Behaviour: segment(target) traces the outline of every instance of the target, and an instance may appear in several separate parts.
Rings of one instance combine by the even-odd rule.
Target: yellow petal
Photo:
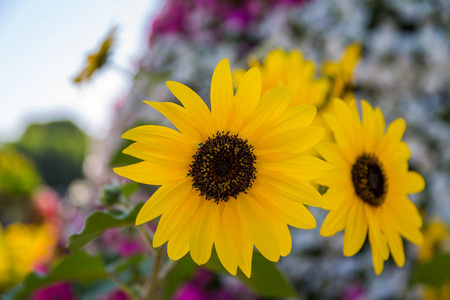
[[[388,229],[387,232],[385,230],[385,235],[386,235],[393,258],[397,266],[401,267],[404,265],[405,261],[405,256],[403,246],[403,242],[399,234]]]
[[[187,175],[189,171],[189,164],[192,160],[192,157],[195,152],[183,152],[178,149],[179,153],[178,155],[171,153],[170,149],[163,147],[157,147],[161,145],[156,144],[153,146],[137,142],[136,142],[125,148],[122,152],[124,153],[146,161],[172,169],[181,169]]]
[[[325,131],[323,128],[315,126],[309,126],[307,127],[294,128],[283,132],[271,133],[266,135],[258,140],[258,142],[253,145],[255,149],[255,155],[261,155],[273,152],[286,151],[290,151],[298,153],[301,153],[312,148],[323,138]]]
[[[369,231],[369,239],[372,246],[372,255],[374,271],[375,271],[376,275],[380,275],[382,272],[384,268],[384,261],[378,248],[374,246],[374,241],[373,243],[374,237],[373,232]]]
[[[278,132],[283,132],[292,128],[305,127],[310,125],[314,119],[316,115],[317,109],[312,105],[307,104],[305,105],[297,105],[289,107],[285,112],[279,119],[280,121],[274,124],[274,126],[271,130],[269,134],[274,134]]]
[[[268,132],[266,131],[273,127],[275,121],[279,118],[289,105],[290,99],[290,89],[283,87],[277,87],[269,90],[263,94],[254,115],[245,125],[239,135],[244,139],[249,138],[250,143]]]
[[[363,116],[363,134],[365,142],[364,145],[364,151],[369,152],[370,152],[374,151],[374,147],[379,138],[376,134],[376,129],[375,125],[376,125],[375,115],[373,110],[371,106],[367,101],[363,100],[361,106],[362,104]]]
[[[181,198],[171,209],[172,210],[166,212],[162,215],[153,239],[153,245],[155,248],[160,246],[163,244],[175,235],[184,227],[187,222],[192,222],[195,213],[199,205],[201,200],[196,191],[191,190],[186,196]]]
[[[140,183],[152,185],[162,185],[168,183],[174,182],[178,180],[182,180],[187,174],[185,169],[181,168],[177,169],[173,169],[150,162],[146,161],[143,161],[138,163],[122,167],[114,168],[113,171],[117,174],[124,177]]]
[[[238,259],[238,263],[240,268],[247,277],[250,277],[252,265],[253,243],[248,232],[247,228],[243,227],[239,216],[237,210],[237,200],[231,198],[225,205],[223,212],[223,218],[224,226],[230,229],[225,231],[226,237],[227,235],[227,240],[236,245],[238,253],[237,257]]]
[[[251,193],[253,194],[255,198],[259,200],[260,205],[265,208],[269,207],[274,215],[278,214],[280,215],[279,219],[292,226],[299,228],[307,229],[311,229],[316,227],[316,222],[314,217],[304,205],[297,201],[286,200],[270,190],[265,188],[260,185],[255,184],[252,189]]]
[[[335,209],[340,205],[342,201],[347,201],[353,197],[353,187],[349,186],[338,186],[334,187],[330,187],[323,196],[323,199],[322,204],[323,202],[322,208],[327,210],[331,210]]]
[[[186,109],[181,106],[174,103],[168,102],[160,102],[142,101],[157,110],[162,114],[184,135],[189,139],[198,142],[203,142],[204,132],[199,130],[200,125],[193,123],[195,121],[191,119],[186,110]]]
[[[256,166],[258,173],[268,176],[272,178],[278,178],[275,176],[280,176],[277,173],[285,174],[292,177],[297,178],[304,181],[311,181],[326,175],[329,170],[331,170],[331,165],[324,161],[315,157],[309,156],[299,156],[299,158],[278,162],[269,162],[257,161],[257,166]]]
[[[343,156],[344,154],[347,160],[348,161],[355,161],[357,156],[355,149],[347,138],[345,133],[340,123],[337,119],[337,118],[333,116],[328,114],[324,114],[324,118],[328,125],[331,129],[334,135],[334,137],[339,146],[342,150]]]
[[[144,205],[141,209],[136,219],[136,225],[139,225],[149,221],[155,218],[169,210],[177,203],[178,203],[184,199],[192,189],[191,178],[186,178],[173,184],[168,184],[164,185],[157,190],[149,199]]]
[[[386,239],[382,231],[381,227],[380,222],[377,217],[375,212],[377,209],[372,207],[368,205],[365,205],[365,211],[369,226],[369,233],[370,241],[372,248],[376,247],[381,256],[385,260],[387,260],[389,256],[389,251]]]
[[[401,140],[406,129],[406,122],[402,119],[401,118],[394,120],[388,127],[386,132],[386,136],[392,140],[389,142],[397,142]]]
[[[181,148],[185,151],[191,147],[195,146],[195,142],[193,142],[188,139],[181,133],[173,129],[161,126],[153,125],[145,125],[133,128],[125,132],[122,136],[123,138],[139,142],[150,145],[154,145],[157,144],[162,146],[160,147],[166,147],[169,151],[172,147],[178,149]]]
[[[228,203],[223,204],[221,202],[220,204],[218,216],[220,220],[219,223],[220,224],[217,229],[217,237],[214,242],[216,251],[219,259],[227,271],[232,275],[236,275],[238,265],[239,261],[238,257],[239,257],[238,247],[239,239],[236,238],[234,233],[230,232],[232,230],[230,227],[231,218],[226,214],[224,213],[225,207]]]
[[[191,228],[191,222],[187,222],[183,228],[175,235],[171,238],[169,240],[167,248],[168,255],[171,260],[176,260],[180,259],[185,255],[186,255],[189,250],[189,243]]]
[[[292,240],[290,232],[288,227],[285,223],[280,221],[272,216],[270,211],[266,211],[267,215],[277,237],[279,245],[280,245],[280,255],[284,257],[288,255],[291,251],[292,247]]]
[[[414,225],[414,224],[410,216],[403,215],[405,213],[398,214],[395,209],[392,209],[392,206],[385,204],[383,208],[385,212],[385,219],[388,220],[389,224],[394,228],[402,235],[407,239],[412,242],[419,245],[423,243],[423,236],[418,227]]]
[[[363,129],[356,106],[350,106],[346,103],[340,99],[333,99],[333,104],[336,112],[335,116],[341,128],[331,128],[336,135],[337,131],[342,130],[343,137],[355,154],[361,153],[363,149]],[[353,157],[353,154],[349,156]]]
[[[208,201],[204,200],[200,205],[196,213],[196,215],[193,221],[192,230],[190,240],[190,251],[192,259],[199,265],[206,263],[210,257],[216,231],[217,227],[217,211],[218,213],[217,205],[212,201]]]
[[[366,238],[368,226],[365,214],[364,208],[364,204],[360,201],[353,201],[353,204],[348,214],[344,236],[344,243],[343,252],[345,256],[352,256],[358,252],[361,248]]]
[[[235,129],[240,131],[240,125],[248,119],[255,111],[258,106],[259,101],[261,92],[261,76],[260,71],[256,68],[252,68],[245,74],[243,79],[238,89],[235,97],[236,105],[236,118],[235,123],[233,126]]]
[[[279,260],[280,253],[280,249],[277,237],[270,224],[266,222],[267,216],[265,212],[261,207],[256,200],[246,195],[244,195],[239,198],[237,205],[237,209],[240,219],[248,230],[253,241],[256,247],[261,253],[264,256],[269,260],[275,262]]]
[[[404,222],[408,223],[418,228],[422,227],[422,218],[416,206],[410,201],[406,195],[402,194],[397,195],[393,194],[388,196],[389,198],[385,203],[386,209],[390,211],[394,215]]]
[[[320,232],[321,235],[325,237],[334,235],[335,233],[344,229],[346,222],[349,210],[353,201],[359,201],[356,199],[349,199],[346,201],[342,201],[342,205],[333,210],[329,212],[322,225]]]
[[[211,113],[209,109],[204,102],[193,90],[186,86],[180,83],[173,81],[167,81],[166,84],[176,98],[180,100],[180,101],[186,109],[186,113],[190,116],[190,118],[196,120],[196,124],[200,125],[198,128],[205,131],[203,137],[205,139],[215,133],[212,127],[211,122]]]
[[[233,85],[231,73],[229,63],[226,58],[221,60],[215,69],[212,78],[210,94],[211,106],[212,113],[216,122],[217,120],[218,131],[220,131],[228,129],[233,117],[232,114],[234,103]]]
[[[341,147],[340,149],[337,145],[322,141],[318,144],[317,144],[315,148],[319,153],[326,161],[331,163],[335,166],[339,166],[344,167],[350,171],[350,165],[354,162],[346,160],[346,156],[341,152]]]
[[[404,192],[408,194],[417,193],[423,190],[425,186],[425,182],[422,176],[416,172],[412,171],[409,171],[400,178],[396,179],[392,179],[389,183],[393,185],[391,186],[396,189]]]
[[[258,175],[257,181],[261,183],[260,187],[261,186],[263,190],[262,194],[265,194],[265,190],[268,189],[274,193],[285,199],[296,202],[301,201],[303,204],[318,207],[322,207],[322,197],[318,191],[308,183],[299,181],[295,182],[286,182],[279,180]]]

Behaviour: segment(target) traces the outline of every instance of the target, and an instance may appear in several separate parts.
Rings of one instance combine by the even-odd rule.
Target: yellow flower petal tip
[[[269,260],[276,261],[290,252],[292,242],[288,225],[310,229],[316,226],[316,220],[303,204],[318,204],[322,196],[309,184],[309,180],[323,176],[328,168],[328,163],[304,153],[321,140],[324,130],[310,125],[315,113],[309,106],[290,106],[289,89],[285,87],[273,88],[261,97],[261,79],[260,70],[255,68],[244,74],[235,96],[228,59],[222,59],[213,72],[211,87],[211,111],[195,92],[180,83],[168,81],[167,86],[184,106],[170,103],[144,101],[164,115],[173,123],[177,130],[151,125],[137,127],[126,132],[123,136],[136,142],[123,151],[144,161],[139,163],[114,169],[117,174],[141,183],[161,186],[143,206],[136,219],[136,226],[161,216],[154,237],[154,245],[159,246],[168,241],[169,258],[179,259],[189,252],[196,264],[205,264],[209,259],[214,244],[219,258],[227,270],[235,276],[238,266],[247,277],[251,276],[252,251],[254,246]]]
[[[344,238],[343,255],[350,256],[356,254],[362,246],[368,233],[373,255],[374,269],[377,275],[382,272],[384,262],[388,257],[390,252],[399,268],[405,263],[402,237],[414,243],[420,244],[424,239],[420,231],[422,219],[416,207],[408,198],[408,194],[420,192],[426,186],[422,176],[406,168],[410,153],[406,144],[401,141],[406,127],[404,120],[398,119],[391,123],[385,132],[385,120],[379,108],[375,109],[366,101],[362,100],[362,119],[356,105],[346,103],[340,99],[333,99],[334,114],[326,114],[325,118],[333,133],[336,143],[321,143],[317,148],[321,156],[333,166],[325,175],[316,181],[329,188],[325,195],[324,209],[330,210],[320,230],[321,235],[330,236],[344,229]]]

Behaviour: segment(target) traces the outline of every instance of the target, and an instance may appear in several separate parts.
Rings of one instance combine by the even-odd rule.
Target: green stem
[[[159,275],[161,269],[164,256],[164,252],[161,248],[159,249],[155,249],[156,255],[154,258],[154,262],[153,269],[151,273],[151,277],[149,277],[148,286],[149,286],[147,294],[145,299],[149,300],[154,299],[159,299],[158,295],[160,282]]]
[[[181,260],[175,261],[169,259],[169,260],[165,265],[160,274],[160,279],[163,280],[172,273],[172,272]]]
[[[109,278],[115,282],[118,285],[119,289],[126,293],[127,295],[130,299],[134,299],[135,297],[135,296],[132,290],[121,281],[118,277],[113,274],[109,273]]]
[[[142,235],[148,246],[149,250],[152,254],[154,256],[156,255],[155,250],[153,247],[153,241],[152,243],[153,237],[153,233],[151,232],[149,233],[145,228],[141,226],[137,226],[138,229],[141,235]]]

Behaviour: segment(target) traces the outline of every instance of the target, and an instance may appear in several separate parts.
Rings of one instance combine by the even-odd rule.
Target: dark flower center
[[[201,196],[205,195],[207,200],[214,199],[215,203],[222,201],[227,202],[230,197],[236,198],[240,193],[245,193],[252,185],[256,177],[257,172],[255,167],[256,157],[253,152],[253,148],[247,141],[240,138],[236,135],[230,135],[230,133],[218,132],[209,138],[202,144],[200,144],[193,158],[188,175],[192,177],[192,183],[194,188],[199,191]]]
[[[388,189],[388,183],[386,173],[383,166],[377,157],[371,153],[364,153],[358,157],[351,170],[353,185],[357,196],[366,203],[374,207],[379,207],[384,203]]]

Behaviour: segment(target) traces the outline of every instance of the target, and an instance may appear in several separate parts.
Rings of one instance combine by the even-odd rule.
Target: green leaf
[[[128,197],[130,196],[138,190],[139,186],[139,184],[135,182],[131,182],[122,186],[121,189],[122,194],[126,197]]]
[[[260,296],[267,298],[271,298],[298,297],[297,293],[292,288],[281,272],[278,269],[275,263],[269,261],[258,252],[254,250],[252,262],[252,271],[250,279],[238,269],[237,275],[242,282]],[[213,251],[210,260],[204,267],[216,272],[219,272],[229,274],[222,265],[215,251]]]
[[[176,263],[178,264],[173,270],[166,278],[164,282],[163,291],[163,299],[170,299],[175,292],[181,284],[192,278],[192,275],[197,266],[195,262],[189,256]]]
[[[417,266],[413,274],[411,279],[412,283],[422,283],[433,286],[438,287],[442,286],[443,283],[450,279],[450,253],[442,253],[437,255],[430,261],[421,265]]]
[[[86,220],[85,225],[81,233],[72,235],[69,240],[68,247],[70,249],[73,251],[77,251],[83,247],[89,242],[97,237],[101,234],[106,230],[111,228],[127,226],[131,226],[135,224],[135,219],[143,204],[144,203],[139,203],[130,213],[116,212],[111,211],[109,212],[103,212],[97,211],[90,215]]]
[[[28,299],[28,297],[31,293],[39,288],[61,281],[77,281],[83,284],[89,284],[101,279],[105,279],[109,277],[105,270],[102,258],[99,256],[92,257],[84,252],[78,252],[65,257],[45,276],[34,273],[32,273],[25,278],[23,282],[18,288],[13,296],[13,299]]]

